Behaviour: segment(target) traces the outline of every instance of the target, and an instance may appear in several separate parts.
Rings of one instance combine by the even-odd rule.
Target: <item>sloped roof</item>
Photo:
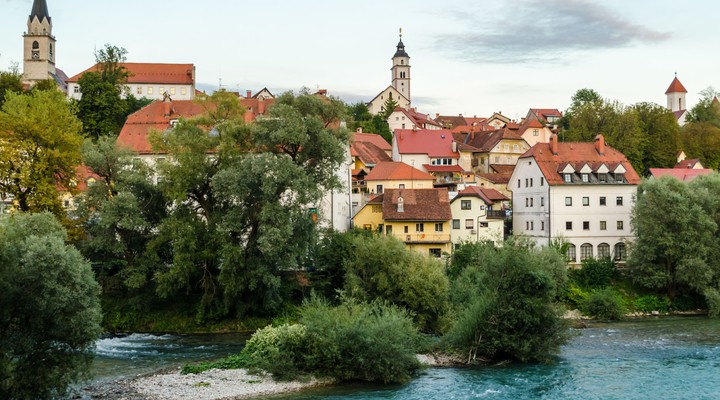
[[[551,185],[566,185],[560,173],[565,165],[571,164],[576,171],[586,164],[594,171],[604,164],[609,167],[611,172],[619,165],[623,166],[626,171],[624,175],[626,181],[630,184],[636,185],[640,182],[640,178],[624,154],[606,144],[602,155],[596,150],[596,143],[589,142],[557,142],[557,155],[552,154],[551,147],[553,138],[550,143],[538,143],[521,156],[521,158],[534,158],[541,170],[547,182]],[[603,140],[602,135],[597,136]],[[554,141],[558,136],[554,135]]]
[[[534,108],[529,109],[536,117],[541,118],[546,121],[549,117],[555,116],[553,117],[562,117],[562,112],[561,112],[557,109]]]
[[[680,81],[678,80],[677,75],[673,80],[665,93],[665,94],[674,93],[687,93],[687,91]]]
[[[438,115],[435,119],[436,122],[449,129],[452,129],[456,127],[461,126],[468,125],[465,118],[461,114],[457,116],[446,116]]]
[[[686,159],[684,160],[679,162],[673,167],[676,169],[691,169],[695,167],[698,164],[702,165],[699,159]]]
[[[651,177],[659,178],[665,176],[671,176],[681,181],[688,181],[692,180],[698,176],[712,174],[714,171],[711,169],[689,169],[667,168],[651,168],[649,169]]]
[[[457,165],[439,165],[423,164],[423,167],[429,172],[460,172],[460,173],[464,172],[463,168],[461,166]]]
[[[511,175],[514,170],[516,166],[515,164],[510,165],[502,164],[492,164],[491,163],[490,168],[497,173]]]
[[[370,133],[354,132],[351,136],[351,142],[367,142],[373,144],[379,148],[384,151],[392,151],[392,147],[381,135],[377,134]]]
[[[384,161],[387,162],[393,160],[387,153],[387,152],[381,149],[372,142],[367,142],[357,141],[350,144],[351,156],[359,158],[365,165],[372,166]]]
[[[426,154],[432,158],[459,158],[459,153],[452,151],[453,136],[451,131],[445,129],[437,130],[428,130],[420,129],[416,130],[408,129],[396,129],[394,135],[395,140],[400,154]]]
[[[491,182],[495,184],[508,184],[511,178],[511,174],[491,173],[479,173],[475,176],[482,178]]]
[[[469,186],[464,189],[458,193],[458,195],[453,199],[453,203],[457,199],[463,197],[477,197],[483,200],[486,204],[491,205],[497,201],[506,201],[511,199],[494,189],[488,188],[484,188],[477,186]]]
[[[473,135],[466,135],[464,143],[476,148],[481,151],[490,151],[501,141],[506,139],[519,140],[524,140],[517,130],[506,126],[496,130],[488,132],[478,132]]]
[[[434,180],[433,176],[402,162],[388,161],[382,161],[377,163],[370,173],[366,176],[365,180],[368,181],[405,180]]]
[[[154,63],[118,63],[123,67],[131,74],[128,78],[128,84],[194,84],[194,64],[176,64]],[[76,82],[87,72],[97,72],[99,69],[99,63],[78,74],[68,79],[68,82]]]
[[[394,109],[393,113],[394,112],[402,112],[414,126],[418,128],[422,128],[426,125],[429,125],[438,127],[442,127],[441,124],[429,118],[429,115],[417,112],[414,108],[408,109],[399,106]]]
[[[46,17],[50,23],[51,22],[51,18],[49,15],[47,4],[45,0],[34,0],[31,12],[28,19],[32,20],[36,16],[41,23]]]
[[[383,219],[387,221],[446,221],[452,219],[448,193],[447,189],[440,188],[438,189],[387,189],[383,194]],[[403,200],[403,212],[398,212],[398,200],[401,196]]]

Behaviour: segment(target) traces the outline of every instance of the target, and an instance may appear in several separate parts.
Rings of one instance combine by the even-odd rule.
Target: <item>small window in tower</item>
[[[39,49],[39,43],[36,41],[34,41],[32,45],[32,49]]]
[[[51,43],[49,46],[49,53],[52,58],[53,52],[53,46]]]
[[[401,60],[401,65],[404,65],[404,60]]]

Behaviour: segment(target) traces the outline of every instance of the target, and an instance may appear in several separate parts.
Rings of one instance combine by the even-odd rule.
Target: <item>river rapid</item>
[[[431,368],[406,385],[384,386],[353,384],[309,390],[304,392],[272,397],[277,400],[360,399],[662,399],[716,399],[720,397],[720,321],[697,317],[673,318],[666,317],[615,323],[592,323],[589,328],[576,331],[577,335],[566,345],[553,363],[545,365],[520,365],[510,364],[473,368]],[[109,380],[165,366],[181,364],[200,355],[204,358],[218,357],[241,348],[240,337],[226,337],[218,342],[212,337],[154,337],[139,335],[121,339],[108,347],[98,344],[98,356],[94,367],[98,381]],[[111,354],[127,353],[128,357],[115,357],[120,363],[113,365]],[[115,345],[128,342],[134,343],[123,348]],[[102,370],[112,372],[103,376]]]

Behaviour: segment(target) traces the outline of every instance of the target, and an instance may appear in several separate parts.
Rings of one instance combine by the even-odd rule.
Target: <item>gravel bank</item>
[[[222,370],[214,369],[198,374],[181,375],[178,369],[114,382],[98,387],[87,388],[78,399],[125,400],[173,400],[186,399],[209,400],[225,400],[255,398],[273,394],[292,392],[312,387],[330,384],[331,381],[314,379],[304,382],[293,381],[289,382],[276,382],[268,375],[251,375],[244,369]]]

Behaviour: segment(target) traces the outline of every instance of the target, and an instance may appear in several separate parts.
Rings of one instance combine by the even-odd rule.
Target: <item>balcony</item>
[[[406,243],[450,243],[450,233],[442,233],[434,232],[430,233],[416,232],[414,233],[393,233],[394,236],[400,240]]]
[[[506,215],[506,214],[505,210],[488,210],[487,213],[487,218],[490,219],[505,219]]]

